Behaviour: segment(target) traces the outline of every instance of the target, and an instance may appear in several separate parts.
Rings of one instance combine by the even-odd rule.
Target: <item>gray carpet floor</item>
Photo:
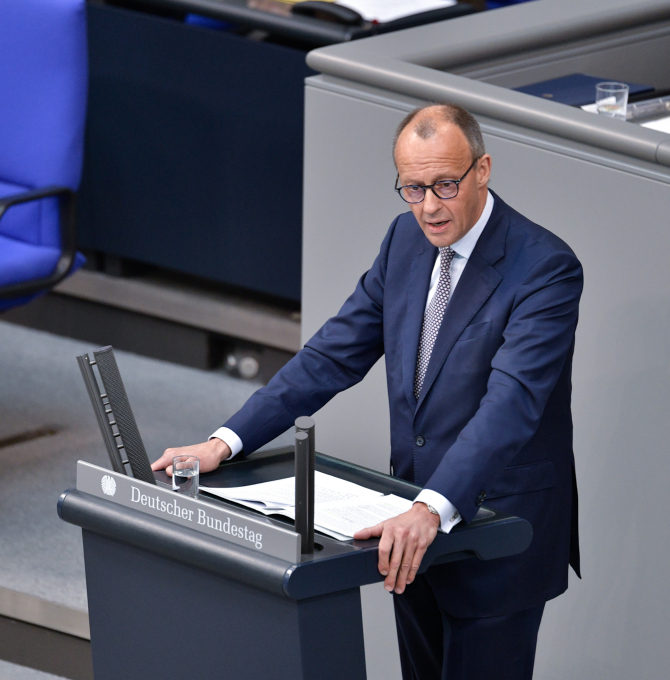
[[[75,359],[76,355],[97,349],[85,343],[0,322],[0,441],[39,428],[51,428],[55,434],[0,448],[0,464],[5,473],[0,482],[0,586],[26,593],[81,610],[87,610],[83,557],[80,530],[61,521],[56,514],[57,499],[62,491],[75,485],[76,461],[80,459],[109,468],[106,451]],[[116,355],[129,399],[151,460],[157,458],[165,448],[203,441],[244,403],[259,385],[230,377],[224,373],[200,371],[118,351]],[[4,665],[0,665],[0,678],[34,679],[52,677],[26,670],[27,675],[5,675]],[[291,435],[287,433],[268,446],[289,444]]]

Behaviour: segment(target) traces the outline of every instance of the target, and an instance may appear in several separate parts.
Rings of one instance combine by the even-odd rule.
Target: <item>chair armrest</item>
[[[15,205],[54,196],[59,197],[59,214],[61,250],[61,255],[53,271],[49,276],[20,283],[0,287],[0,299],[4,299],[21,297],[52,288],[68,275],[74,263],[76,254],[76,199],[75,194],[70,188],[59,186],[49,186],[44,188],[25,192],[0,199],[0,220],[9,208]]]

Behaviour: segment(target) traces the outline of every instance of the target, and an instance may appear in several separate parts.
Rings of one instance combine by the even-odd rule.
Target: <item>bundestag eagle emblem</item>
[[[104,494],[110,496],[114,496],[116,491],[116,484],[115,479],[108,475],[104,475],[101,480],[101,487]]]

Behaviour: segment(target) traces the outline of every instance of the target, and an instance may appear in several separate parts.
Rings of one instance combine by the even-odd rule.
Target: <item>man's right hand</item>
[[[201,473],[208,472],[216,469],[219,464],[231,456],[231,450],[227,444],[215,437],[208,441],[194,445],[176,448],[170,448],[166,449],[162,456],[151,465],[151,469],[154,471],[165,469],[168,475],[172,477],[172,461],[175,456],[182,455],[194,456],[200,459],[200,464],[199,468]]]

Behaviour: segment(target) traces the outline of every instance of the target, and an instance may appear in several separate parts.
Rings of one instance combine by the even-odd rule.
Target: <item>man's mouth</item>
[[[428,227],[432,230],[438,230],[442,228],[446,225],[448,224],[449,220],[443,220],[445,221],[433,222],[427,222]]]

